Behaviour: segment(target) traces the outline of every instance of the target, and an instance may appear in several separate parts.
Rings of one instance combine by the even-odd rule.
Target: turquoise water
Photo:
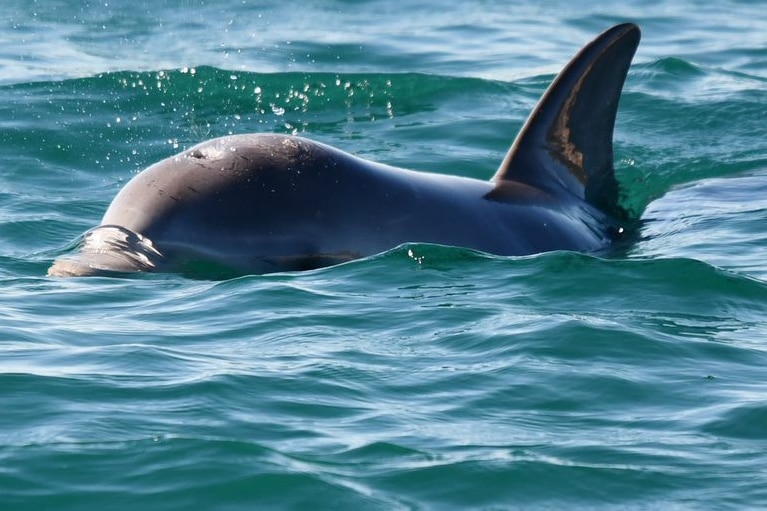
[[[0,30],[0,509],[616,509],[758,509],[767,505],[767,21],[762,3],[741,1],[540,2],[449,1],[444,3],[322,0],[311,5],[277,2],[105,2],[73,6],[68,2],[6,2]],[[417,243],[363,260],[318,271],[212,280],[156,275],[128,278],[55,279],[44,276],[49,263],[98,220],[119,188],[143,167],[212,136],[258,131],[301,134],[371,159],[409,168],[489,178],[527,115],[555,73],[580,46],[614,22],[639,22],[644,37],[628,79],[616,126],[616,167],[627,205],[640,220],[636,242],[605,259],[565,252],[512,259]]]

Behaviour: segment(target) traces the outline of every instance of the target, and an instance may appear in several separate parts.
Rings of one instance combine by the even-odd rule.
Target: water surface
[[[310,4],[188,1],[115,3],[8,2],[0,24],[0,413],[0,508],[5,509],[503,509],[528,508],[733,509],[761,508],[767,500],[767,321],[767,155],[764,140],[767,105],[767,22],[760,1],[540,2],[404,2],[324,0]],[[118,189],[143,167],[212,136],[259,131],[300,134],[377,161],[424,170],[488,179],[551,78],[579,47],[609,25],[627,20],[641,24],[644,38],[628,78],[616,125],[616,168],[626,204],[641,221],[636,243],[609,258],[559,252],[515,259],[416,244],[340,266],[310,272],[213,280],[157,275],[129,278],[52,279],[44,271],[82,232],[96,224]]]

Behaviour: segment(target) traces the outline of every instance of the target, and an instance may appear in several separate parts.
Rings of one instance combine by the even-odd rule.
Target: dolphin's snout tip
[[[50,277],[64,277],[75,276],[79,274],[79,272],[75,272],[72,263],[69,262],[63,259],[56,259],[48,269],[46,274]]]
[[[66,277],[89,276],[105,272],[86,263],[78,261],[68,257],[61,257],[54,261],[47,271],[47,276],[54,277]]]

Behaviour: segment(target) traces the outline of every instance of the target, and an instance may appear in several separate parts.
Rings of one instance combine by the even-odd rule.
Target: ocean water
[[[630,3],[539,0],[412,2],[328,0],[313,2],[182,1],[84,2],[9,0],[0,19],[0,510],[155,509],[763,509],[767,504],[767,18],[761,1],[642,0]],[[605,257],[561,252],[524,257],[497,257],[456,248],[412,244],[360,261],[315,271],[219,279],[162,274],[122,278],[49,278],[46,267],[99,219],[120,187],[144,167],[212,136],[250,132],[297,133],[383,163],[488,179],[551,78],[582,45],[609,26],[625,20],[639,23],[644,35],[622,97],[615,133],[616,170],[626,206],[638,220],[635,242]]]

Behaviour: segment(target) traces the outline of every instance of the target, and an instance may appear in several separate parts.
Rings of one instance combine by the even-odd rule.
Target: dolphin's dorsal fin
[[[534,186],[552,193],[560,193],[563,189],[607,212],[614,213],[617,207],[618,187],[614,176],[612,138],[619,97],[632,59],[640,40],[640,30],[636,25],[628,23],[611,27],[579,51],[557,76],[525,123],[494,177],[493,181],[512,180]]]

